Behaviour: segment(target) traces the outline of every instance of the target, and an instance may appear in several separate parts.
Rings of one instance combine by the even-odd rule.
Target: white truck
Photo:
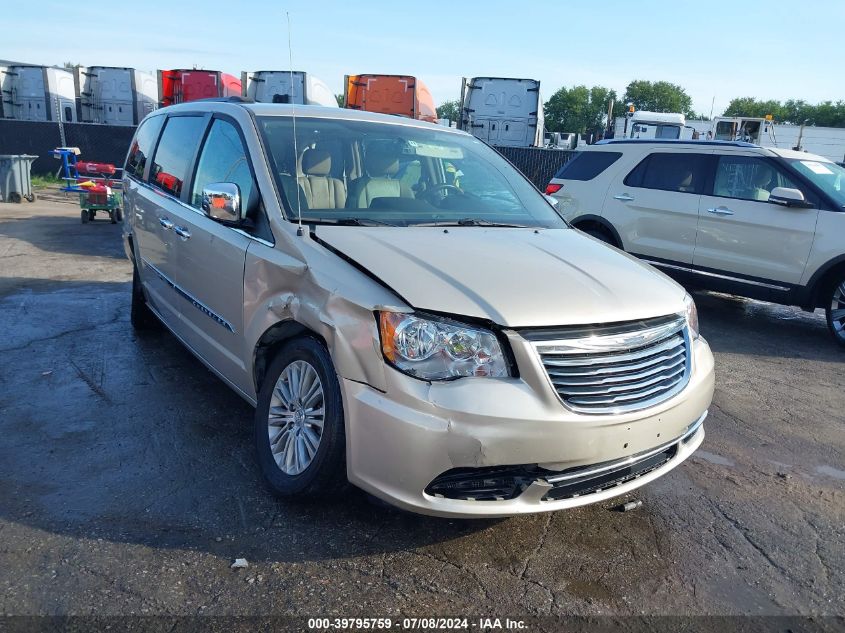
[[[79,122],[132,126],[136,125],[157,107],[159,99],[157,78],[153,74],[123,67],[90,66],[92,67],[76,67],[74,74],[75,91],[79,108]]]
[[[66,70],[54,67],[27,65],[11,65],[0,68],[0,88],[2,92],[3,118],[19,120],[42,121],[56,121],[60,119],[65,122],[74,122],[77,118],[73,75]]]
[[[477,77],[470,79],[463,78],[461,92],[459,128],[468,132],[494,146],[523,147],[544,147],[544,127],[543,104],[540,92],[540,84],[539,80],[527,79],[484,77]]]
[[[575,133],[547,132],[546,131],[544,139],[544,146],[548,149],[574,150],[578,146],[581,139],[579,134]]]
[[[651,112],[642,110],[630,113],[624,117],[617,117],[615,124],[615,138],[640,139],[688,140],[693,138],[694,130],[686,124],[685,116],[680,113]]]
[[[257,102],[278,103],[293,103],[303,105],[319,105],[329,107],[339,107],[335,96],[326,83],[310,74],[302,71],[265,71],[241,72],[242,96],[249,98]]]
[[[824,127],[812,125],[801,125],[776,123],[769,118],[761,117],[733,117],[721,116],[711,120],[692,120],[687,123],[697,130],[701,140],[744,141],[764,147],[804,151],[822,156],[834,162],[845,162],[845,128]]]

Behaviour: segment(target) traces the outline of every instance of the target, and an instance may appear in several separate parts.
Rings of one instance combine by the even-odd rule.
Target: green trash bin
[[[19,203],[24,199],[32,203],[35,199],[31,181],[31,164],[39,157],[31,155],[0,155],[0,202],[10,202]]]

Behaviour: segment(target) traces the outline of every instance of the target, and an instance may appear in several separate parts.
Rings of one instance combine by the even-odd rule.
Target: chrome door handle
[[[183,239],[187,239],[191,237],[191,233],[185,228],[177,226],[176,225],[173,229],[176,234]]]
[[[729,208],[722,206],[714,208],[708,208],[707,211],[712,214],[725,216],[734,215],[734,212]]]
[[[626,193],[622,193],[624,194],[619,194],[615,196],[614,195],[614,199],[627,202],[628,201],[633,201],[634,199],[633,197]]]
[[[174,227],[174,223],[167,218],[160,218],[159,221],[160,225],[166,230],[170,230]]]

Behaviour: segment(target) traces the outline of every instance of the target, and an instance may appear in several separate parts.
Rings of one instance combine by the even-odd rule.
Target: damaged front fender
[[[258,357],[262,345],[277,342],[291,332],[311,333],[326,343],[339,377],[369,385],[382,391],[386,389],[385,372],[374,311],[383,309],[410,311],[392,292],[339,258],[306,235],[296,238],[295,246],[304,251],[295,256],[259,243],[251,244],[246,257],[244,275],[244,310],[246,357]],[[261,373],[260,363],[253,363],[251,381],[255,395],[260,387]]]

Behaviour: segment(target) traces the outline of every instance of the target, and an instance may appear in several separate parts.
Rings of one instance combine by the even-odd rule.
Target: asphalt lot
[[[0,614],[140,614],[319,615],[580,614],[844,614],[845,605],[845,352],[829,341],[822,315],[729,297],[697,294],[703,331],[717,358],[717,388],[703,447],[690,461],[635,495],[645,504],[629,514],[611,511],[618,501],[556,514],[492,521],[452,521],[412,516],[375,506],[357,491],[334,503],[298,504],[277,501],[265,489],[253,458],[250,437],[251,409],[166,333],[136,337],[129,324],[130,265],[123,254],[118,227],[105,220],[82,226],[75,201],[55,195],[32,204],[0,204]],[[236,557],[249,559],[248,569],[229,569]]]

